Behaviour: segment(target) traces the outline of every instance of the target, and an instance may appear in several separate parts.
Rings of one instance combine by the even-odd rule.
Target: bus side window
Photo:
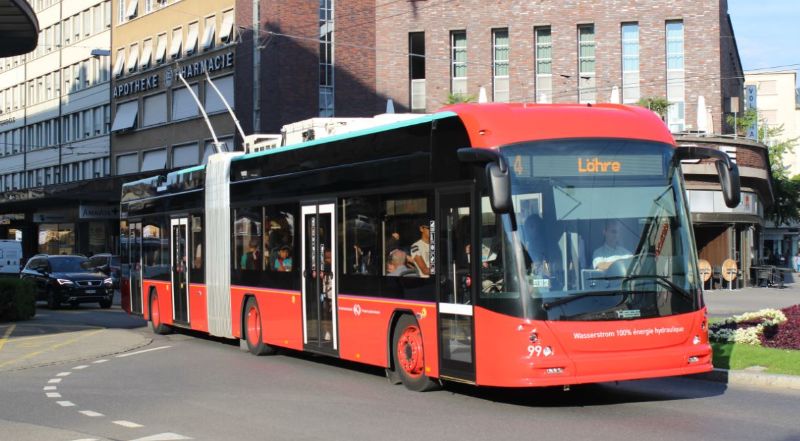
[[[344,244],[342,251],[344,258],[343,273],[355,275],[374,275],[379,274],[377,267],[380,260],[378,256],[379,218],[379,197],[375,196],[344,198],[340,205],[344,222],[340,231],[341,237],[339,242]]]
[[[291,272],[296,270],[295,234],[294,213],[297,209],[290,205],[279,205],[263,207],[263,223],[264,227],[263,244],[263,254],[264,258],[262,264],[264,269],[270,272]]]
[[[202,216],[196,215],[192,215],[190,220],[191,242],[190,240],[191,247],[189,250],[189,257],[191,264],[190,278],[192,283],[204,283],[204,234],[202,220]]]
[[[260,271],[262,267],[261,263],[263,256],[261,249],[262,235],[262,216],[260,212],[250,208],[234,209],[234,247],[233,264],[235,269],[246,270],[255,270]]]

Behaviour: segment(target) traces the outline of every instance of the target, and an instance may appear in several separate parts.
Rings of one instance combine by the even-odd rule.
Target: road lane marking
[[[81,370],[86,368],[90,366],[87,365],[81,365],[71,368],[74,370]]]
[[[16,327],[16,324],[13,324],[8,327],[4,333],[2,338],[0,338],[0,350],[1,350]]]
[[[75,406],[75,404],[69,401],[57,401],[57,405],[58,404],[63,407],[70,407]]]
[[[57,349],[66,345],[68,345],[98,333],[104,330],[103,328],[76,337],[72,339],[53,345],[42,350],[27,354],[24,356],[1,363],[0,364],[0,368],[10,364],[17,363],[19,362],[51,350]]]
[[[74,441],[98,441],[97,439],[91,438],[83,438],[85,439],[81,439],[73,440]]]
[[[63,377],[68,376],[72,373],[70,372],[61,372],[57,374],[56,373],[56,377]]]
[[[55,378],[48,380],[49,385],[50,384],[59,383],[63,380],[60,378]]]
[[[131,441],[167,441],[186,440],[190,440],[193,438],[187,437],[179,434],[167,432],[163,433],[136,439]]]
[[[57,387],[55,386],[44,386],[43,389],[44,391],[53,390],[57,390]]]
[[[91,417],[102,417],[105,415],[104,414],[90,410],[81,410],[83,411],[79,411],[79,413]]]
[[[122,358],[149,352],[164,349],[172,347],[168,345],[169,346],[164,346],[148,349],[130,353],[122,354],[115,356],[118,358]]]
[[[49,398],[60,398],[62,397],[60,393],[52,392],[47,392],[46,395]]]
[[[138,428],[143,427],[142,425],[132,422],[123,420],[119,420],[117,421],[113,421],[113,423],[124,427],[131,428]]]
[[[105,359],[101,359],[99,360],[94,361],[91,363],[96,364],[104,363],[110,360]]]

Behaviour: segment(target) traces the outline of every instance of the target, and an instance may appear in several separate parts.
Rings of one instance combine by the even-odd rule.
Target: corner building
[[[234,1],[186,0],[115,0],[113,6],[111,110],[112,173],[116,175],[156,174],[165,169],[183,168],[201,164],[214,149],[212,136],[191,93],[179,78],[179,74],[184,77],[206,112],[219,140],[226,143],[227,149],[233,150],[235,126],[222,101],[205,79],[207,73],[230,105],[235,106],[233,71],[238,61],[235,43],[238,35],[235,19]]]

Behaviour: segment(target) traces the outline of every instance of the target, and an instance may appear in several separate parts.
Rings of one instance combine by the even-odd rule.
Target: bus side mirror
[[[678,166],[680,161],[686,159],[714,159],[716,168],[719,176],[723,197],[726,204],[729,208],[734,208],[739,205],[741,198],[740,178],[737,164],[734,163],[726,153],[712,148],[692,146],[677,147],[674,158]]]
[[[487,183],[490,202],[493,211],[498,214],[504,214],[513,213],[513,207],[511,198],[510,177],[509,169],[503,157],[494,150],[481,148],[472,148],[468,147],[458,149],[457,153],[458,157],[461,162],[485,164],[486,179]]]

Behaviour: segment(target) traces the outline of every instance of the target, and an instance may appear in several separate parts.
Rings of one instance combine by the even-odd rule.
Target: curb
[[[696,374],[688,376],[686,378],[730,384],[755,386],[784,389],[800,390],[800,376],[776,374],[771,374],[760,372],[753,372],[741,370],[729,370],[716,368],[712,371],[707,373]]]

